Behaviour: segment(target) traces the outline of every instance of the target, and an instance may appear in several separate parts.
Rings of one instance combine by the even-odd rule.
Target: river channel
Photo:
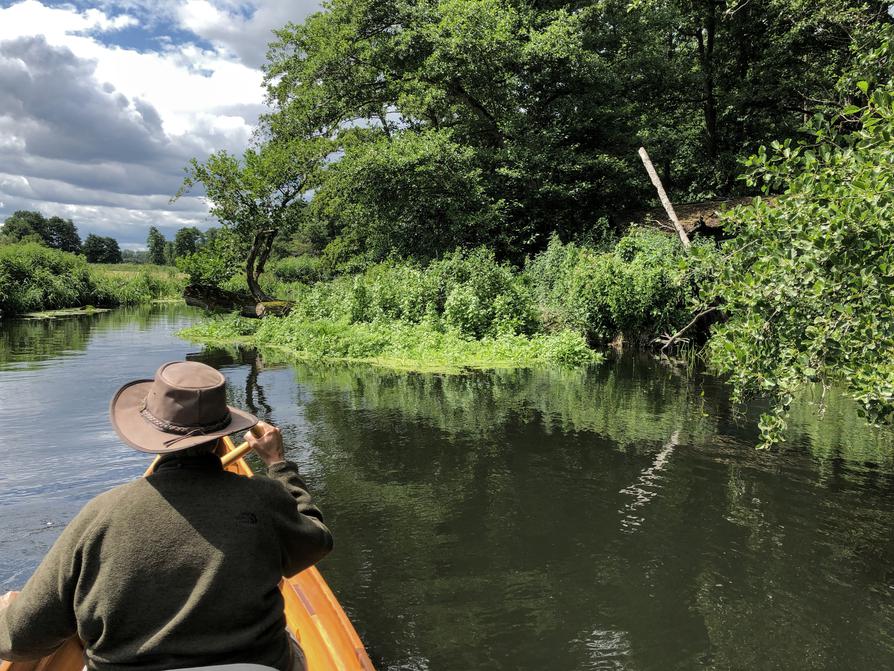
[[[161,362],[190,358],[218,367],[226,376],[232,401],[283,428],[291,458],[301,466],[333,532],[336,550],[319,565],[365,642],[377,668],[425,671],[631,669],[894,669],[894,435],[867,427],[849,403],[833,392],[826,400],[825,418],[818,420],[810,396],[794,407],[788,443],[773,452],[756,451],[758,406],[733,408],[725,385],[707,375],[628,354],[587,370],[509,370],[452,375],[408,374],[370,367],[319,363],[279,364],[273,356],[239,349],[206,349],[177,338],[176,332],[201,316],[182,305],[156,305],[51,321],[4,320],[0,330],[0,592],[21,587],[70,518],[93,496],[142,473],[149,458],[121,445],[108,423],[108,401],[121,383],[151,375]]]

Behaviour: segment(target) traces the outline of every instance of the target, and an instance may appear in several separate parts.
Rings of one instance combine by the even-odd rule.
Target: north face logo
[[[256,515],[252,512],[242,512],[238,514],[237,513],[236,518],[237,522],[241,524],[251,525],[255,525],[258,523],[258,519]]]

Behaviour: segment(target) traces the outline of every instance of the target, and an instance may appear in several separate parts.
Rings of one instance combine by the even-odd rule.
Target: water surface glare
[[[320,566],[364,640],[377,668],[444,671],[479,669],[894,669],[894,542],[894,435],[867,427],[840,395],[828,397],[825,420],[818,421],[807,398],[795,406],[789,443],[773,453],[755,451],[757,406],[736,414],[724,386],[708,376],[692,375],[644,357],[624,356],[589,370],[520,370],[448,376],[400,373],[346,365],[276,363],[274,356],[239,350],[205,350],[178,339],[174,333],[199,315],[178,305],[159,305],[49,322],[10,320],[0,323],[0,564],[0,591],[21,587],[66,523],[88,499],[143,472],[149,457],[121,446],[107,420],[108,401],[124,381],[150,376],[163,361],[191,358],[214,365],[226,375],[232,401],[283,427],[291,455],[307,475],[335,536],[335,551]]]

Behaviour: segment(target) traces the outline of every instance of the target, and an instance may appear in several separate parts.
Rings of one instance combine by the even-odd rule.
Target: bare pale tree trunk
[[[689,249],[691,243],[685,230],[682,226],[668,197],[664,189],[660,179],[651,161],[645,148],[641,146],[639,153],[648,174],[659,195],[660,200],[676,230],[684,248]]]

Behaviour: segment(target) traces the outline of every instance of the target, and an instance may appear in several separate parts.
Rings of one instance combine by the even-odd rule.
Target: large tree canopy
[[[502,223],[496,239],[501,255],[518,258],[544,245],[553,231],[568,239],[591,230],[601,216],[611,218],[618,210],[639,205],[652,195],[636,155],[636,146],[645,143],[673,193],[684,198],[728,194],[736,190],[737,160],[771,137],[790,137],[814,110],[834,104],[836,84],[851,72],[856,53],[877,39],[876,32],[889,19],[885,2],[758,0],[606,0],[596,3],[495,0],[332,0],[323,11],[280,31],[270,49],[266,75],[272,112],[265,120],[265,131],[278,140],[330,139],[351,167],[339,167],[337,159],[321,174],[316,209],[330,234],[356,236],[358,211],[367,211],[368,189],[325,188],[329,179],[344,185],[345,174],[373,185],[391,155],[389,188],[405,196],[388,203],[390,215],[406,222],[426,193],[415,170],[396,171],[407,156],[405,148],[431,141],[407,139],[442,134],[456,147],[451,156],[464,156],[463,178],[471,179],[468,205],[450,210],[448,230],[469,232],[470,238],[445,237],[431,240],[433,245],[471,242],[493,232],[472,230],[466,218],[470,210],[499,211]],[[444,247],[421,250],[421,256],[438,255]],[[367,251],[381,257],[377,242]]]

